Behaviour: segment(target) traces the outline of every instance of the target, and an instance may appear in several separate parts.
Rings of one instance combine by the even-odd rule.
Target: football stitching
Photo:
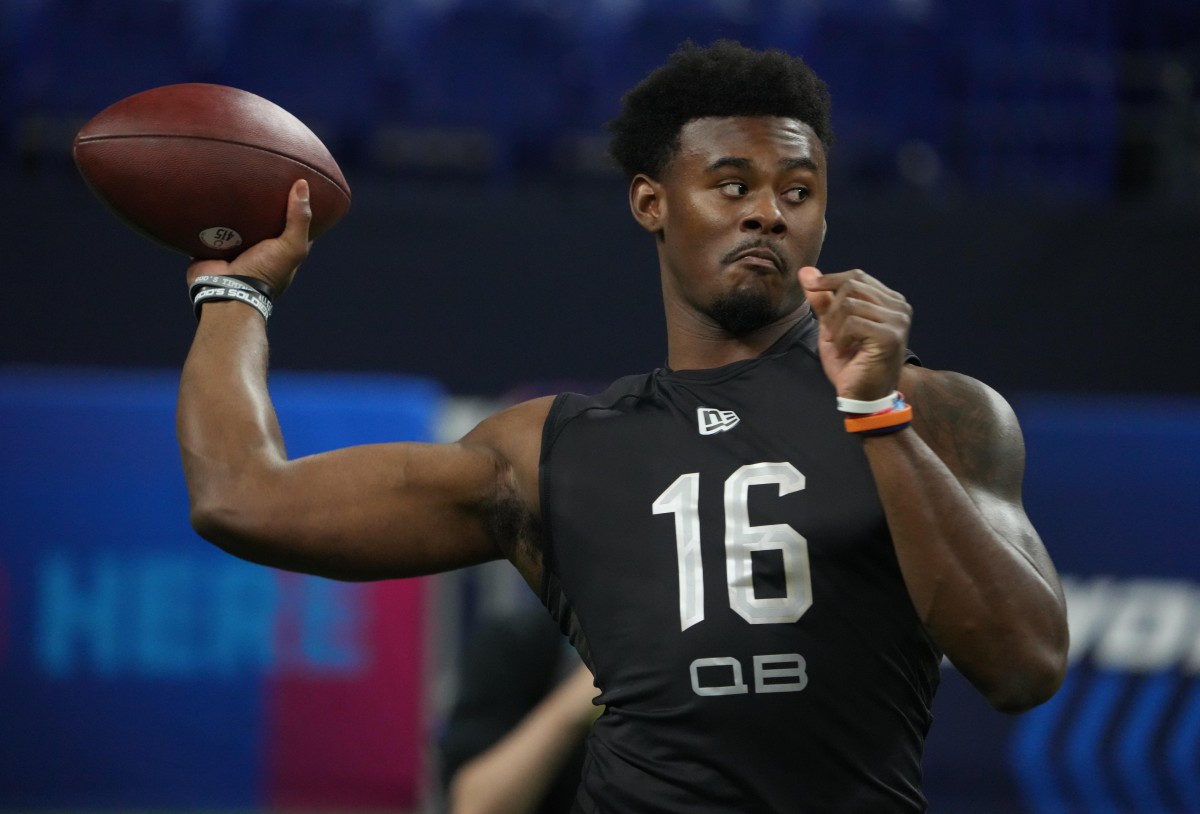
[[[348,189],[348,183],[345,189],[333,178],[321,170],[291,155],[240,141],[202,136],[167,133],[140,133],[138,134],[112,135],[99,135],[82,137],[77,140],[76,146],[104,141],[152,138],[181,139],[211,142],[238,146],[286,159],[298,165],[308,169],[325,179],[345,197],[347,201],[352,201]]]

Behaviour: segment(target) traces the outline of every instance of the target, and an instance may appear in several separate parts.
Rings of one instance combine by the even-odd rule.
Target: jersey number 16
[[[792,464],[785,462],[764,462],[742,466],[726,479],[724,489],[726,575],[730,607],[750,624],[790,623],[797,621],[813,603],[807,540],[788,524],[752,525],[749,520],[748,497],[750,486],[776,484],[779,497],[805,489],[805,477]],[[704,619],[704,593],[700,541],[699,493],[700,473],[693,472],[679,476],[652,504],[654,514],[674,514],[678,564],[681,631]],[[756,595],[753,578],[753,553],[778,549],[782,558],[786,592],[784,596],[760,597]]]

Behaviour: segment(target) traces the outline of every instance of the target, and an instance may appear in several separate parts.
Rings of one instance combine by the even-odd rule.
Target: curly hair
[[[609,154],[630,179],[640,172],[659,179],[680,147],[680,135],[684,124],[702,117],[752,116],[777,116],[797,119],[810,126],[827,149],[833,140],[830,118],[831,101],[827,86],[802,59],[776,49],[758,51],[731,40],[720,40],[705,48],[690,41],[685,41],[667,61],[622,97],[622,112],[606,125],[612,136]]]

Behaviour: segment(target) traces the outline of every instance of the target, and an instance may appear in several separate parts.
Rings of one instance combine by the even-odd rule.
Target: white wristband
[[[193,298],[193,306],[197,320],[199,320],[201,304],[209,300],[236,300],[247,304],[259,311],[264,320],[268,320],[273,310],[271,301],[265,296],[256,291],[234,288],[225,288],[207,287],[197,292]]]
[[[189,295],[194,298],[199,291],[206,287],[213,287],[230,288],[248,291],[252,291],[256,290],[251,286],[241,281],[234,278],[221,275],[201,275],[194,280],[189,290]]]
[[[872,414],[891,407],[899,396],[898,391],[894,391],[890,394],[877,400],[867,401],[851,399],[838,396],[837,401],[838,411],[857,414]]]

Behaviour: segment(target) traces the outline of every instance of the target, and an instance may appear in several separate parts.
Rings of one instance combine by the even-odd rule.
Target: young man
[[[540,596],[593,670],[606,710],[593,729],[576,810],[612,812],[922,811],[920,760],[943,653],[998,709],[1016,713],[1050,698],[1064,676],[1068,638],[1063,597],[1052,563],[1021,505],[1023,445],[1014,413],[996,393],[966,376],[922,368],[906,349],[911,310],[903,297],[860,269],[824,275],[815,268],[825,232],[829,103],[825,87],[798,58],[721,43],[707,49],[687,46],[626,96],[614,129],[613,154],[629,175],[631,213],[656,241],[668,334],[667,368],[617,381],[605,394],[536,399],[489,417],[456,444],[378,444],[289,461],[267,392],[265,318],[240,300],[262,296],[202,281],[193,290],[209,294],[181,382],[178,429],[196,530],[219,546],[250,561],[344,579],[378,579],[427,574],[506,556]],[[299,182],[290,194],[286,232],[226,264],[195,262],[189,276],[233,274],[278,296],[309,249],[306,188]]]

